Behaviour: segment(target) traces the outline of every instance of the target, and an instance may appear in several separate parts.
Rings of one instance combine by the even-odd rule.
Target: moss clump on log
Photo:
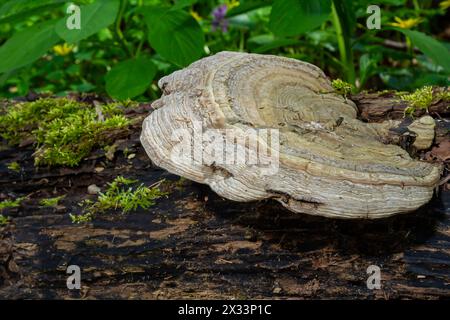
[[[70,217],[73,223],[89,222],[98,214],[100,214],[112,209],[116,210],[118,209],[122,210],[122,213],[127,213],[140,208],[146,209],[155,204],[154,200],[155,200],[167,194],[167,193],[161,191],[158,187],[161,182],[151,187],[147,187],[141,184],[133,188],[132,186],[137,184],[138,180],[127,179],[121,176],[117,176],[112,182],[108,183],[108,187],[105,193],[100,193],[97,201],[85,200],[78,204],[83,207],[83,213],[79,215],[70,214]]]
[[[336,93],[346,96],[350,94],[353,91],[354,87],[353,85],[344,81],[340,79],[336,79],[331,82],[333,89],[335,89]]]
[[[34,157],[36,165],[63,165],[72,167],[78,165],[82,159],[88,155],[94,147],[106,146],[110,142],[109,135],[116,130],[126,130],[130,122],[123,114],[123,110],[116,104],[106,104],[96,108],[88,104],[65,98],[44,98],[31,102],[19,103],[7,105],[5,114],[0,116],[0,136],[9,141],[10,144],[16,145],[30,139],[36,146]]]
[[[9,222],[9,218],[4,216],[0,214],[0,226],[3,226],[8,224]]]
[[[418,89],[412,93],[408,94],[400,95],[400,99],[404,101],[408,102],[409,106],[405,110],[405,115],[412,115],[417,109],[421,109],[428,110],[428,109],[433,101],[433,88],[430,86],[425,86],[422,88]]]
[[[51,198],[47,198],[41,199],[39,203],[41,206],[48,207],[54,207],[58,206],[59,202],[66,196],[64,195],[60,196],[59,196]]]
[[[407,104],[407,106],[404,110],[404,116],[414,117],[417,111],[424,111],[427,113],[429,112],[429,108],[434,104],[438,103],[439,101],[446,102],[450,101],[450,93],[448,88],[445,89],[441,88],[434,88],[431,86],[425,86],[418,89],[411,93],[396,93],[400,100],[399,102],[403,102]]]
[[[4,200],[0,202],[0,210],[11,208],[15,208],[19,206],[21,202],[21,201],[25,198],[21,197],[14,200]]]

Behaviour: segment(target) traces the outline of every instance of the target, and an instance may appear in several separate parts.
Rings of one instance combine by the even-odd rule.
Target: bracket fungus
[[[392,128],[396,128],[401,122],[391,120],[380,123],[365,123],[357,119],[357,108],[353,102],[335,93],[328,78],[318,67],[301,61],[282,57],[231,52],[223,52],[198,61],[161,79],[158,84],[163,93],[161,98],[153,103],[155,110],[144,121],[141,136],[141,141],[148,155],[155,164],[171,172],[197,182],[207,184],[219,195],[234,201],[250,201],[274,198],[292,211],[335,218],[380,218],[416,209],[430,200],[441,173],[441,166],[412,159],[408,153],[388,138]],[[434,138],[434,126],[422,126],[426,136]],[[420,124],[429,123],[425,118]]]

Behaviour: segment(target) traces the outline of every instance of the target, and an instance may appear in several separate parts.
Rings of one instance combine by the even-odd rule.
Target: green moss
[[[14,200],[5,200],[0,202],[0,210],[6,209],[9,208],[14,208],[20,206],[21,201],[25,198],[23,197],[21,197]]]
[[[416,90],[412,93],[408,94],[403,94],[398,97],[403,101],[405,101],[408,103],[408,107],[404,110],[405,115],[413,115],[417,109],[422,109],[427,110],[433,101],[433,88],[430,86],[425,86]]]
[[[138,181],[127,179],[121,176],[118,176],[109,184],[105,193],[100,193],[96,201],[89,200],[85,200],[78,204],[82,207],[83,214],[77,215],[69,214],[73,223],[79,223],[91,221],[96,215],[103,213],[109,210],[121,210],[122,213],[127,213],[140,208],[146,209],[156,203],[153,201],[167,194],[159,190],[158,186],[147,187],[142,184],[137,185]]]
[[[20,172],[21,167],[18,162],[14,161],[14,162],[9,163],[7,167],[8,169],[16,172]]]
[[[50,198],[41,199],[39,203],[41,206],[48,207],[56,207],[59,203],[59,201],[63,199],[66,196],[64,195],[61,196]]]
[[[340,79],[336,79],[332,81],[332,85],[336,92],[342,95],[346,96],[350,94],[353,91],[354,87],[353,85],[344,81]]]
[[[24,139],[31,138],[36,142],[35,165],[57,165],[76,166],[85,157],[89,154],[94,147],[102,147],[112,142],[108,140],[108,131],[116,129],[125,129],[131,122],[125,118],[117,104],[107,104],[100,107],[100,112],[104,119],[101,120],[94,107],[89,105],[65,98],[46,98],[32,102],[18,103],[9,107],[4,115],[0,116],[0,136],[7,140],[12,144],[17,144]]]
[[[179,180],[178,180],[174,183],[175,187],[175,189],[180,190],[184,190],[186,182],[187,182],[187,179],[183,178],[185,177],[180,177]]]
[[[131,153],[129,149],[126,147],[125,147],[123,151],[123,154],[126,159],[130,153]]]
[[[106,117],[111,117],[115,115],[120,115],[123,113],[118,104],[116,103],[109,103],[111,104],[106,104],[102,106],[102,114]]]
[[[9,218],[4,216],[0,214],[0,226],[3,226],[8,224],[9,222]]]
[[[450,91],[444,91],[446,92],[442,92],[437,95],[437,98],[440,99],[444,101],[450,101]]]

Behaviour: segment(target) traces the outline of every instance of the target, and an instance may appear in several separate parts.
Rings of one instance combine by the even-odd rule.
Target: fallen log
[[[404,118],[405,110],[408,106],[408,103],[399,99],[398,93],[394,91],[386,91],[384,92],[363,92],[355,95],[351,95],[351,100],[357,105],[359,112],[359,116],[361,120],[371,122],[377,122],[384,121],[388,119],[400,119]],[[450,115],[449,101],[439,98],[433,100],[428,109],[429,110],[419,109],[414,112],[413,116],[417,118],[426,114],[429,114],[436,118],[448,118]],[[443,92],[449,89],[447,88],[435,88],[434,92]]]
[[[0,297],[8,299],[60,299],[75,298],[98,299],[114,298],[133,299],[191,298],[248,298],[349,299],[360,298],[377,299],[412,298],[431,299],[450,298],[450,262],[450,195],[447,181],[441,185],[439,195],[417,212],[374,221],[343,221],[291,213],[272,200],[244,203],[233,202],[219,197],[206,186],[180,179],[150,163],[139,141],[140,123],[150,110],[147,104],[126,115],[139,120],[130,129],[129,135],[122,140],[113,158],[108,159],[103,150],[96,150],[76,168],[35,168],[33,162],[33,145],[0,150],[0,198],[27,196],[19,207],[5,210],[3,214],[11,218],[11,223],[0,227]],[[78,204],[81,200],[95,198],[86,191],[91,183],[102,187],[119,175],[138,179],[147,185],[166,179],[168,196],[157,201],[155,206],[125,215],[115,212],[99,216],[93,222],[74,225],[67,214],[80,211]],[[445,151],[439,148],[448,138],[448,119],[437,120],[437,136],[431,148],[415,155],[420,158],[449,163]],[[81,290],[69,290],[66,285],[68,265],[78,265],[81,269]],[[367,285],[369,265],[379,266],[381,273],[381,289],[370,290]],[[58,207],[52,208],[39,206],[39,199],[65,194]],[[6,168],[13,161],[20,161],[20,173]],[[383,102],[383,95],[378,95],[377,100]]]

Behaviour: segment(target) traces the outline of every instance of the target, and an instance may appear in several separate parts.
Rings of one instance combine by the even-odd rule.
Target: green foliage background
[[[373,1],[327,0],[248,0],[234,1],[188,0],[76,0],[71,2],[81,7],[81,30],[68,30],[66,26],[68,2],[60,0],[0,0],[0,96],[7,97],[22,96],[32,92],[65,95],[70,91],[106,94],[117,99],[149,100],[158,97],[157,79],[189,64],[202,57],[225,50],[281,55],[314,63],[323,69],[330,77],[343,79],[356,85],[357,90],[390,88],[408,90],[427,85],[448,85],[450,72],[449,40],[450,36],[449,1],[417,0],[379,0],[375,3],[381,7],[381,30],[368,30],[366,26],[367,8]],[[390,26],[396,17],[403,19],[420,19],[409,28]],[[226,16],[217,18],[211,13],[226,5]]]

